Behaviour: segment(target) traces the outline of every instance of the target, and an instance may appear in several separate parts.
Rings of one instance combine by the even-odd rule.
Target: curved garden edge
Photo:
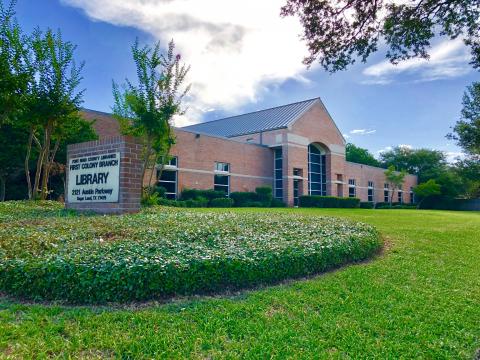
[[[277,221],[296,221],[300,219],[313,235],[323,236],[323,225],[315,227],[318,222],[340,232],[344,228],[348,236],[337,235],[338,241],[297,242],[288,238],[293,233],[278,228],[278,234],[272,230],[265,239],[258,238],[261,245],[253,251],[249,247],[255,239],[240,245],[242,233],[231,235],[236,226],[227,215],[225,223],[219,223],[218,228],[226,230],[224,235],[207,227],[202,229],[206,232],[191,240],[205,248],[206,256],[187,257],[185,261],[169,261],[161,262],[153,255],[134,257],[132,261],[124,261],[123,253],[116,250],[115,257],[106,260],[84,261],[75,257],[52,255],[41,257],[0,259],[0,290],[9,296],[36,301],[58,300],[76,304],[95,304],[111,302],[116,303],[170,298],[180,296],[225,293],[260,286],[280,283],[286,280],[308,277],[351,263],[361,262],[370,258],[381,250],[383,243],[378,232],[370,226],[334,218],[306,218],[283,215]],[[268,225],[269,218],[255,217],[245,214],[241,215],[232,213],[232,217],[245,222],[248,230],[254,226],[253,222],[263,222]],[[167,220],[182,220],[186,210],[167,211]],[[220,242],[214,243],[208,231],[214,231]],[[187,212],[187,216],[200,216],[207,219],[215,214],[196,215]],[[220,251],[209,253],[210,247],[221,247]],[[180,247],[187,246],[191,243],[180,243]],[[124,246],[130,246],[127,240]],[[236,247],[232,253],[230,247]],[[236,256],[237,249],[241,256]],[[355,234],[357,228],[360,235]],[[139,244],[141,250],[144,243]],[[224,240],[230,236],[229,241]]]

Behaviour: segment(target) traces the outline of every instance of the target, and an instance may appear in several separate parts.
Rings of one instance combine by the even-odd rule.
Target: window
[[[224,191],[227,197],[229,196],[230,188],[230,176],[226,175],[214,175],[214,190],[217,191]]]
[[[308,147],[308,169],[309,173],[308,180],[308,185],[309,195],[317,195],[326,196],[326,157],[324,153],[318,145],[314,144],[310,144]]]
[[[177,167],[178,160],[177,156],[173,156],[163,165],[166,167]],[[160,163],[161,166],[163,162],[163,156]]]
[[[368,202],[374,202],[374,185],[373,181],[368,181]]]
[[[410,187],[410,203],[413,204],[415,203],[415,199],[413,189],[413,187]]]
[[[384,183],[384,202],[389,202],[389,185],[388,183]]]
[[[403,203],[403,191],[399,189],[398,192],[398,201],[399,203]]]
[[[227,197],[229,196],[230,192],[230,177],[228,174],[230,170],[230,164],[222,162],[215,162],[214,188],[215,191],[224,191]]]
[[[158,169],[157,172],[158,185],[166,189],[166,193],[165,194],[166,198],[171,199],[177,199],[177,185],[178,173],[177,169],[178,159],[176,156],[170,159],[167,164],[163,165],[163,169]]]
[[[283,200],[283,167],[282,148],[278,148],[274,150],[274,197],[280,200]]]
[[[230,166],[230,164],[229,163],[219,162],[215,162],[215,171],[218,172],[229,172]]]
[[[356,183],[355,179],[350,179],[348,180],[349,192],[349,197],[356,197]]]

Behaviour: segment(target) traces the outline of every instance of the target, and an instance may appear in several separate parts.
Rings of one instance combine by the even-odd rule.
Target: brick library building
[[[283,201],[290,206],[296,206],[300,195],[314,195],[348,197],[358,197],[361,201],[380,202],[388,202],[391,191],[384,175],[385,169],[345,161],[345,140],[319,97],[304,101],[245,114],[174,129],[177,143],[171,149],[171,159],[161,172],[161,178],[157,178],[158,184],[167,190],[167,198],[176,199],[184,188],[224,190],[227,194],[238,191],[254,191],[257,186],[272,186],[274,197]],[[89,120],[95,120],[94,127],[100,139],[120,135],[119,124],[110,114],[83,109],[83,116]],[[414,202],[412,189],[417,183],[417,176],[407,174],[402,188],[395,191],[393,201],[410,203]]]

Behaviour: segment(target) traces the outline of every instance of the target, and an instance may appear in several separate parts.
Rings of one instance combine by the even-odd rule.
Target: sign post
[[[116,136],[102,140],[70,145],[67,150],[68,156],[66,199],[66,208],[101,213],[120,213],[135,212],[139,210],[142,185],[141,172],[142,165],[140,157],[141,146],[135,138],[122,136]]]

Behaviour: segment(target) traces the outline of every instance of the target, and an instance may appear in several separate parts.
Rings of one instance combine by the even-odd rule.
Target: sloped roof
[[[300,117],[317,102],[320,102],[319,98],[312,99],[254,112],[230,117],[206,122],[180,128],[190,131],[196,131],[217,136],[227,137],[232,137],[250,134],[277,129],[286,128]]]

